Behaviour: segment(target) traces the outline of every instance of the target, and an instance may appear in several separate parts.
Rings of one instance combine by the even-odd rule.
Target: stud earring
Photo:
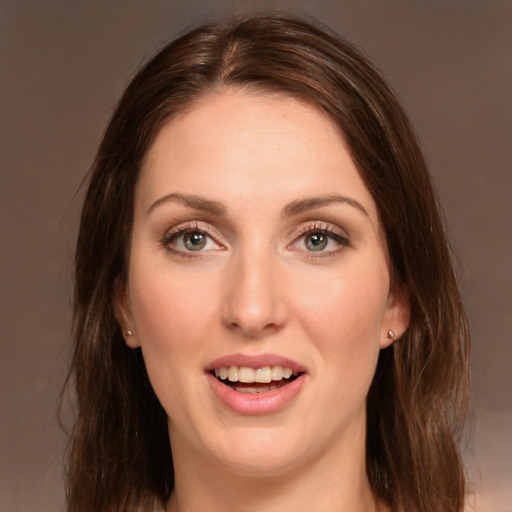
[[[387,336],[388,340],[393,340],[395,337],[395,333],[391,329],[387,332]]]
[[[132,336],[132,332],[131,330],[127,330],[126,332],[126,336]]]

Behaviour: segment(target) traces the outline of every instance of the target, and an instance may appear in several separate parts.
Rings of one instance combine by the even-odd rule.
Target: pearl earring
[[[388,340],[393,340],[395,337],[395,333],[391,329],[387,332],[387,336]]]

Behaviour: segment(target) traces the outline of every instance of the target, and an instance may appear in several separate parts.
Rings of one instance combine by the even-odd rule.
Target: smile
[[[254,368],[243,366],[222,366],[214,370],[215,377],[226,385],[238,392],[251,394],[268,392],[279,388],[288,384],[300,375],[300,372],[295,373],[291,368],[277,365],[273,366],[266,366],[258,368]]]
[[[307,369],[302,365],[288,358],[271,354],[250,355],[240,354],[233,354],[212,361],[205,369],[205,374],[213,394],[223,407],[236,413],[244,415],[263,415],[276,413],[294,402],[309,379]]]

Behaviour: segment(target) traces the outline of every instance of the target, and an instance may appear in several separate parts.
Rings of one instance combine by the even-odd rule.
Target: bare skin
[[[296,511],[371,512],[379,510],[368,483],[365,469],[366,397],[381,349],[392,343],[387,332],[392,329],[396,339],[407,329],[410,309],[402,294],[391,291],[387,252],[373,199],[364,185],[336,127],[315,109],[296,100],[225,90],[205,98],[163,128],[154,142],[137,187],[127,291],[116,300],[116,315],[131,347],[141,346],[152,385],[167,414],[176,481],[166,512],[238,511],[259,512]],[[298,392],[275,405],[245,413],[236,391],[231,403],[221,400],[223,386],[212,376],[211,361],[240,354],[244,357],[288,358],[300,367]]]

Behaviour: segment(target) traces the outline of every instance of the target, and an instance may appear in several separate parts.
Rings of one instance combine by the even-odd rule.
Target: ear
[[[408,291],[405,285],[395,283],[388,296],[388,301],[381,328],[381,338],[380,347],[385,348],[389,346],[403,335],[409,326],[410,320],[410,304]]]
[[[127,289],[119,284],[114,301],[114,314],[117,322],[121,330],[126,343],[131,348],[136,348],[140,346],[137,332],[135,326],[130,299]]]

